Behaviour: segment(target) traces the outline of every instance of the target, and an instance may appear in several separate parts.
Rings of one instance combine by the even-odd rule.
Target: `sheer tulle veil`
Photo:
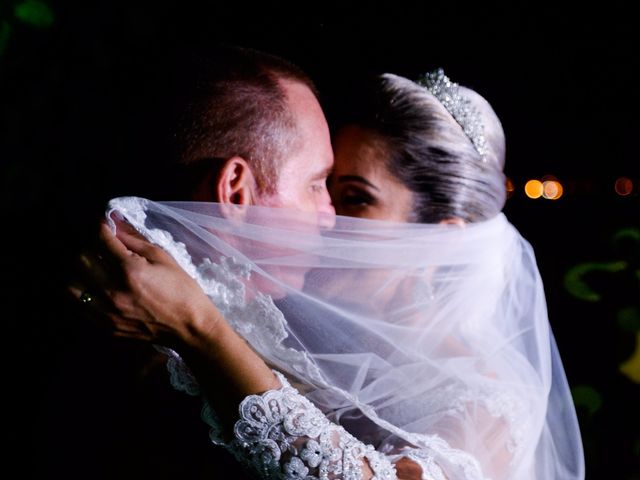
[[[502,213],[485,222],[464,225],[399,224],[337,216],[333,229],[319,230],[316,215],[283,209],[227,206],[211,203],[157,202],[135,197],[120,197],[109,202],[108,217],[117,211],[146,237],[169,252],[188,273],[195,278],[230,323],[272,367],[284,373],[305,396],[361,440],[390,455],[412,445],[428,450],[451,478],[571,479],[584,477],[581,439],[572,400],[548,319],[544,291],[532,249]],[[198,387],[173,367],[174,383],[195,394]]]

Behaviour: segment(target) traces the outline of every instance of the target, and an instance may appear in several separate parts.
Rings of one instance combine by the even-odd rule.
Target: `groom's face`
[[[314,94],[306,85],[295,81],[281,80],[286,93],[290,111],[295,122],[297,139],[291,150],[291,154],[284,160],[278,173],[276,192],[260,199],[259,203],[263,205],[290,208],[317,213],[320,227],[331,228],[334,223],[335,210],[327,189],[326,180],[333,166],[333,155],[328,125],[322,110]]]
[[[286,93],[289,110],[295,123],[296,141],[290,149],[290,155],[280,164],[275,193],[260,197],[256,203],[262,205],[293,209],[317,214],[278,218],[279,226],[290,228],[293,235],[302,234],[311,234],[311,238],[316,238],[319,229],[331,229],[335,223],[335,212],[327,188],[327,178],[333,166],[333,154],[328,126],[323,112],[313,92],[304,84],[286,80],[281,82]],[[284,266],[262,265],[263,269],[273,278],[296,289],[302,289],[308,268],[303,266]],[[294,255],[300,260],[305,253],[290,246],[280,246],[270,245],[261,249],[272,257],[283,257]],[[267,292],[274,298],[280,298],[286,295],[285,291],[270,280],[263,281],[259,276],[253,276],[253,282],[261,292]]]

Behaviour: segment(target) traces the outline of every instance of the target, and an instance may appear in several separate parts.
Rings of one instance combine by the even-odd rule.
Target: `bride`
[[[151,341],[167,354],[173,386],[204,398],[204,418],[211,426],[211,441],[226,448],[260,478],[309,479],[584,479],[582,448],[573,403],[548,320],[543,288],[531,247],[501,213],[504,202],[504,134],[496,114],[481,96],[450,81],[440,69],[415,82],[390,74],[381,75],[364,94],[364,101],[335,136],[335,167],[328,185],[337,214],[334,228],[320,232],[311,214],[284,209],[187,202],[156,202],[134,197],[112,199],[102,239],[128,280],[126,287],[112,288],[109,317],[117,335]]]

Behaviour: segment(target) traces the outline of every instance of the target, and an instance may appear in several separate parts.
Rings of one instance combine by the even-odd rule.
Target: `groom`
[[[318,101],[313,83],[301,70],[284,60],[264,53],[238,48],[227,48],[218,53],[215,60],[194,83],[196,87],[189,96],[178,133],[180,162],[184,175],[181,181],[188,199],[243,205],[257,205],[292,208],[317,213],[319,227],[332,227],[334,211],[326,186],[326,179],[333,165],[333,156],[327,122]],[[101,251],[112,251],[112,255],[85,253],[81,278],[91,279],[69,288],[90,312],[107,313],[105,319],[116,335],[145,339],[156,326],[148,312],[163,306],[162,292],[174,293],[184,285],[177,280],[175,266],[159,249],[129,230],[125,224],[120,221],[117,236],[113,236],[108,228],[102,228]],[[261,392],[275,387],[269,383],[270,373],[257,370],[242,377],[256,379],[250,388]],[[144,295],[131,283],[144,278],[154,284],[153,294]],[[208,305],[186,300],[192,314],[199,306],[209,314]],[[230,395],[229,410],[236,411],[240,399]],[[128,281],[125,285],[110,277],[115,273]],[[124,304],[136,306],[136,312],[127,311]],[[168,312],[177,318],[182,312]],[[117,298],[112,294],[117,284]],[[226,343],[231,345],[237,340],[231,339]],[[237,344],[238,351],[245,347]]]
[[[327,122],[317,98],[314,84],[308,76],[297,67],[285,60],[265,53],[239,48],[226,48],[216,55],[215,63],[204,70],[191,97],[179,131],[179,160],[189,174],[184,183],[192,189],[188,194],[193,200],[226,203],[294,208],[319,213],[322,222],[330,222],[335,213],[326,186],[326,179],[333,165],[333,155]]]
[[[309,77],[296,66],[281,58],[261,52],[235,47],[226,47],[217,52],[213,62],[201,68],[200,77],[191,82],[196,86],[188,96],[178,131],[178,159],[181,170],[180,187],[189,200],[233,204],[290,208],[316,213],[319,228],[332,228],[335,214],[326,185],[326,180],[333,166],[333,156],[328,125],[315,92],[315,86]],[[94,311],[114,310],[114,304],[98,290],[108,287],[110,272],[120,270],[121,278],[128,278],[132,273],[124,262],[114,261],[109,265],[110,259],[89,252],[84,255],[82,277],[93,279],[93,289],[89,283],[69,288],[72,293]],[[123,252],[129,249],[122,242],[119,234],[112,238],[105,227],[102,240],[105,248]],[[135,237],[136,255],[145,257],[144,251],[156,248],[144,239]],[[135,274],[144,278],[148,264],[139,261]],[[127,227],[121,221],[118,230],[127,233]],[[119,292],[120,297],[134,294],[125,290]],[[140,302],[144,299],[130,297],[131,302]]]

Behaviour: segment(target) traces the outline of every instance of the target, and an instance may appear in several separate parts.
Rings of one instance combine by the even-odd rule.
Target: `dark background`
[[[353,87],[361,74],[387,71],[411,77],[440,66],[455,81],[473,88],[489,100],[502,120],[507,138],[507,174],[517,187],[504,212],[535,248],[548,299],[550,319],[574,394],[587,456],[587,478],[640,479],[640,386],[618,368],[638,347],[640,176],[638,152],[637,21],[626,2],[611,1],[590,7],[518,2],[502,5],[397,1],[334,3],[234,2],[215,3],[106,1],[69,2],[8,0],[0,3],[0,188],[3,252],[1,267],[6,280],[2,294],[5,358],[6,439],[15,447],[10,456],[19,470],[18,478],[237,478],[218,471],[229,459],[208,444],[197,401],[168,389],[162,367],[149,364],[151,349],[112,340],[80,316],[76,306],[64,298],[64,287],[73,252],[88,242],[107,199],[121,194],[166,199],[167,191],[158,174],[169,159],[167,120],[171,115],[171,86],[182,56],[220,41],[267,50],[293,60],[317,80],[329,118],[339,109],[343,86]],[[554,174],[566,188],[560,200],[528,199],[522,189],[525,180]],[[587,301],[565,287],[565,275],[578,265],[583,267],[589,287],[601,295],[599,301]],[[623,175],[635,182],[631,195],[616,195],[613,182]],[[614,261],[627,262],[614,273]]]

